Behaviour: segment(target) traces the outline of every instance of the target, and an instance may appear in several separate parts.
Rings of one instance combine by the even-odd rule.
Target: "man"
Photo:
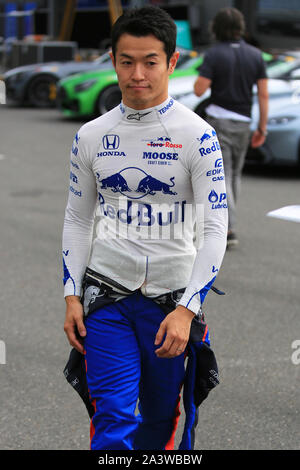
[[[242,39],[245,29],[243,14],[234,8],[226,7],[218,12],[212,23],[212,31],[218,41],[205,54],[204,60],[200,70],[200,75],[194,85],[194,91],[197,96],[201,96],[207,89],[211,87],[211,95],[208,105],[205,110],[206,115],[205,119],[215,128],[219,138],[223,156],[226,182],[229,221],[227,246],[238,244],[238,238],[236,232],[236,203],[240,188],[242,170],[249,143],[253,84],[256,84],[260,113],[258,128],[253,134],[251,140],[252,147],[258,147],[264,143],[267,132],[268,99],[267,78],[264,62],[260,51],[247,43]]]
[[[112,33],[112,58],[122,94],[122,103],[106,114],[82,126],[74,140],[71,156],[71,184],[64,225],[63,248],[66,309],[65,331],[72,346],[85,355],[87,384],[94,409],[91,425],[91,449],[170,449],[178,418],[179,393],[185,377],[184,361],[192,323],[201,312],[201,305],[220,268],[226,246],[227,210],[224,180],[221,171],[219,181],[213,181],[212,172],[215,168],[222,169],[222,155],[213,129],[203,120],[168,96],[168,80],[174,69],[179,55],[176,51],[176,26],[168,14],[155,6],[126,11],[115,23]],[[91,247],[95,210],[99,209],[100,221]],[[195,215],[198,229],[199,248],[197,252],[193,243]],[[168,298],[176,301],[166,316]],[[136,403],[139,398],[140,416],[135,416]],[[192,446],[190,434],[186,446]],[[80,303],[82,283],[84,297]]]

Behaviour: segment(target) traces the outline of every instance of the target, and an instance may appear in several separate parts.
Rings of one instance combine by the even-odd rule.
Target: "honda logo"
[[[111,150],[109,149],[115,150],[119,148],[120,143],[120,139],[118,135],[105,135],[102,140],[103,143],[103,147],[107,150]]]

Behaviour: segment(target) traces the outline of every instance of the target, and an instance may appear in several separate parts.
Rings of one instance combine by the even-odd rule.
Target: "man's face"
[[[175,52],[167,65],[167,57],[164,48],[164,44],[153,35],[142,37],[136,37],[126,33],[122,35],[118,41],[116,49],[116,57],[111,56],[118,78],[119,84],[122,94],[123,103],[128,106],[135,109],[146,109],[158,105],[168,98],[168,82],[169,76],[173,73],[178,59],[179,53]]]

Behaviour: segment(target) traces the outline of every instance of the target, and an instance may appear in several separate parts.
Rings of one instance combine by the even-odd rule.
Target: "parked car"
[[[110,71],[104,71],[80,74],[59,81],[58,86],[58,106],[65,116],[74,117],[91,118],[103,114],[119,104],[121,100],[121,93],[117,83],[117,77],[113,69]],[[204,54],[196,51],[179,48],[180,54],[176,69],[170,77],[172,83],[176,79],[183,83],[190,83],[189,90],[193,89],[192,84],[198,73],[198,68],[202,64]],[[273,60],[273,56],[267,53],[263,53],[264,59],[267,61]],[[183,88],[186,89],[186,84]]]
[[[268,78],[275,78],[285,80],[289,80],[300,79],[300,52],[294,51],[295,52],[288,53],[284,55],[280,55],[277,60],[270,62],[268,69]]]
[[[255,149],[249,146],[246,158],[246,165],[256,164],[271,165],[300,165],[300,87],[298,92],[291,95],[282,95],[269,100],[269,105],[268,122],[267,127],[268,133],[265,142],[262,146]],[[257,100],[253,103],[252,112],[252,119],[251,128],[254,132],[258,125],[259,111]]]
[[[110,70],[106,70],[82,73],[60,80],[57,85],[58,91],[58,107],[65,116],[91,118],[103,114],[119,104],[121,100],[121,93],[118,84],[117,76],[113,68]],[[180,57],[176,68],[171,77],[187,77],[192,74],[195,77],[198,68],[203,60],[203,55],[195,51],[180,49]]]
[[[56,62],[40,63],[22,66],[9,70],[0,78],[5,82],[6,92],[6,101],[16,103],[21,105],[26,104],[36,107],[56,106],[56,82],[64,77],[84,71],[90,70],[111,69],[111,60],[108,53],[104,53],[96,59],[92,61],[76,61]]]
[[[281,165],[300,165],[300,80],[292,80],[268,79],[269,103],[268,122],[267,126],[268,134],[264,144],[260,147],[255,149],[249,146],[246,158],[246,164]],[[187,88],[193,85],[194,76],[187,79],[175,79],[170,82],[169,89],[170,94],[179,101],[195,111],[205,119],[205,109],[208,104],[210,93],[210,89],[201,97],[201,101],[192,93],[183,94],[184,86]],[[259,115],[259,108],[257,96],[257,90],[255,85],[252,109],[252,117],[251,128],[254,132],[258,125]]]

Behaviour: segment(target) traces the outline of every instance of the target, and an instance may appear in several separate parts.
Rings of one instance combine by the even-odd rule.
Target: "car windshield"
[[[199,55],[195,56],[196,57],[191,57],[191,55],[186,55],[188,56],[182,56],[182,58],[180,61],[180,55],[176,66],[177,70],[179,68],[189,68],[193,66],[198,62],[199,62]]]
[[[99,64],[105,63],[111,61],[111,60],[110,56],[108,52],[105,53],[93,60],[95,61],[92,62],[96,63],[100,63]]]

